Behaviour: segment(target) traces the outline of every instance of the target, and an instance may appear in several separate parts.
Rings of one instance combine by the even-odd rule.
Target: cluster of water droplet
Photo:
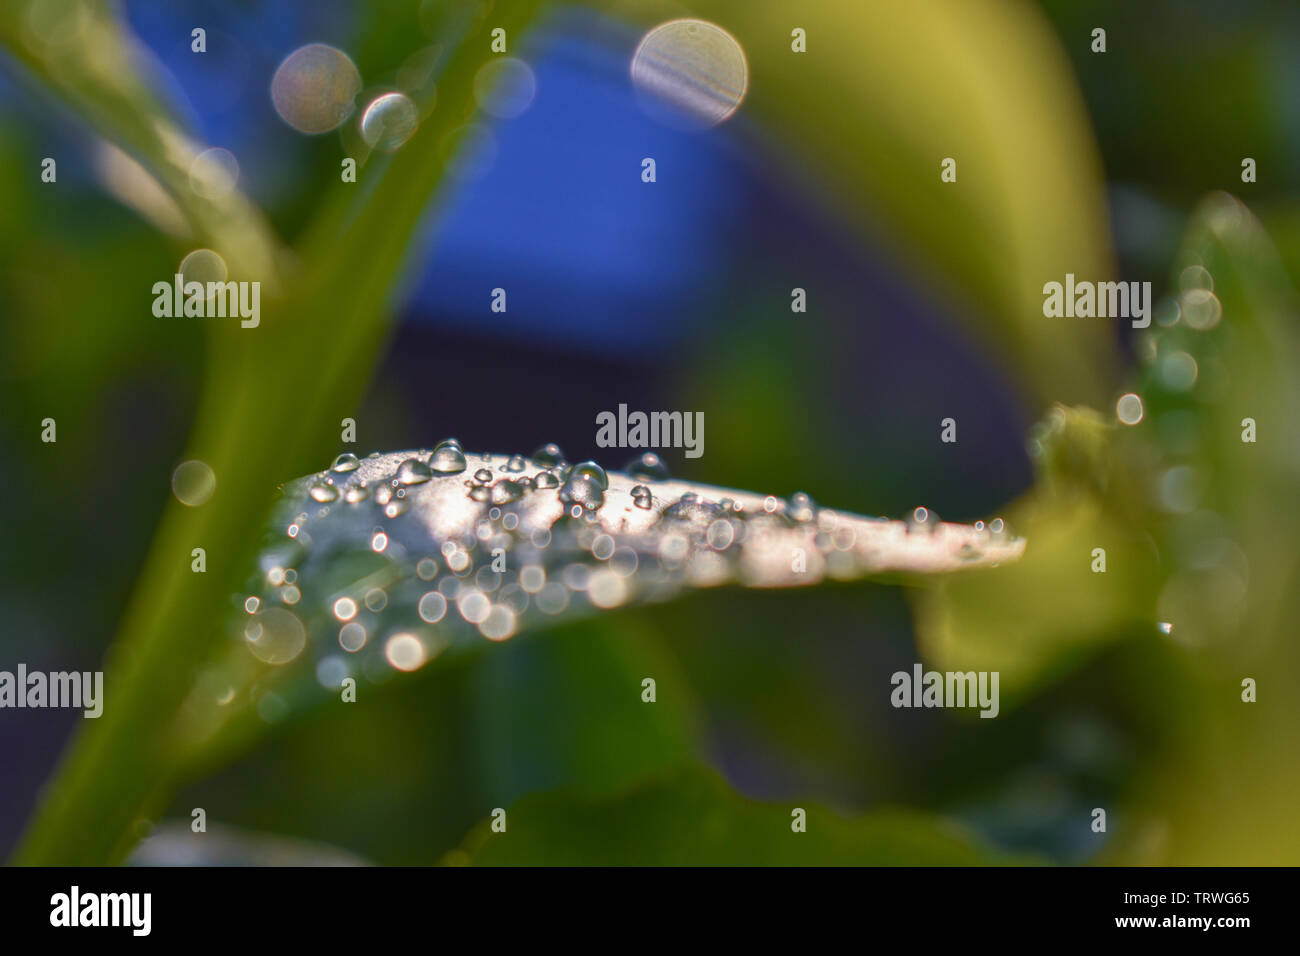
[[[262,664],[281,665],[310,655],[317,684],[336,689],[348,678],[382,681],[396,671],[412,671],[449,649],[483,640],[505,641],[534,622],[671,597],[683,589],[734,582],[758,587],[812,583],[827,576],[847,578],[886,569],[945,570],[984,558],[990,546],[1011,557],[1018,553],[998,522],[969,528],[941,524],[929,510],[919,507],[905,522],[838,514],[799,492],[788,500],[673,481],[659,455],[647,452],[612,474],[593,460],[570,464],[556,444],[543,445],[530,455],[471,455],[453,438],[430,449],[361,458],[345,451],[323,472],[289,483],[282,491],[255,575],[239,598],[235,638]]]
[[[1159,531],[1169,575],[1158,602],[1161,632],[1199,644],[1230,631],[1243,607],[1249,575],[1247,556],[1235,540],[1218,486],[1216,471],[1232,459],[1222,460],[1221,448],[1239,448],[1236,421],[1227,422],[1229,434],[1209,435],[1205,429],[1228,386],[1228,352],[1245,330],[1228,328],[1210,268],[1214,242],[1235,236],[1240,241],[1258,227],[1238,200],[1222,194],[1208,206],[1208,231],[1201,246],[1189,249],[1174,293],[1156,307],[1153,326],[1137,340],[1137,352],[1143,367],[1139,388],[1118,398],[1115,415],[1122,425],[1145,427],[1151,440],[1143,446],[1157,456],[1140,462],[1144,472],[1150,476],[1149,501],[1163,517]]]

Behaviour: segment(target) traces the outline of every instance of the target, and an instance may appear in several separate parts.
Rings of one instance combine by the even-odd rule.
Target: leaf
[[[1036,401],[1102,402],[1115,378],[1115,352],[1104,323],[1050,321],[1042,313],[1042,286],[1071,272],[1101,281],[1114,271],[1107,239],[1102,168],[1070,64],[1042,13],[1029,4],[979,0],[934,0],[924,3],[831,2],[801,5],[795,18],[785,5],[732,0],[694,0],[687,9],[724,27],[739,40],[749,65],[750,87],[740,113],[777,133],[794,171],[817,203],[854,223],[880,223],[890,251],[911,264],[934,296],[954,302],[952,312]],[[940,163],[946,156],[958,160],[957,183],[940,183]],[[791,53],[791,29],[806,29],[808,53]],[[872,302],[854,305],[855,320]]]
[[[758,803],[739,796],[715,773],[693,766],[661,780],[646,783],[610,800],[590,800],[559,792],[528,798],[507,809],[505,833],[493,832],[485,821],[448,862],[470,862],[482,865],[918,865],[983,865],[1031,862],[1003,857],[981,846],[971,835],[953,823],[921,813],[894,809],[878,810],[858,820],[847,820],[822,807],[806,803],[806,833],[792,830],[795,806]]]
[[[734,584],[750,587],[793,587],[891,572],[939,573],[1015,560],[1026,546],[995,522],[989,527],[860,517],[817,507],[804,495],[790,500],[666,479],[654,455],[641,474],[610,473],[594,463],[566,464],[554,445],[525,457],[468,453],[452,438],[434,448],[357,457],[344,453],[330,469],[285,485],[247,593],[238,597],[243,613],[231,630],[230,648],[194,688],[177,731],[184,751],[205,744],[234,719],[256,714],[273,723],[351,680],[381,684],[398,671],[415,671],[441,654],[508,639],[525,630],[634,604],[668,600],[688,589]]]
[[[1040,686],[1067,662],[1134,631],[1155,632],[1154,594],[1159,577],[1153,544],[1133,503],[1134,479],[1126,459],[1117,449],[1115,427],[1090,410],[1057,406],[1030,438],[1039,474],[1033,490],[1010,509],[1012,520],[1035,542],[1025,560],[997,575],[978,575],[945,581],[938,587],[915,595],[918,643],[926,658],[941,670],[991,670],[1000,672],[1005,707],[1015,705],[1017,697]],[[1106,573],[1094,572],[1097,547],[1105,551]]]
[[[211,210],[216,227],[238,230],[230,245],[215,245],[229,263],[231,278],[264,281],[261,325],[250,331],[236,323],[210,324],[207,373],[187,456],[207,462],[217,477],[217,492],[207,507],[194,510],[170,503],[106,666],[106,693],[117,704],[74,737],[51,786],[18,847],[15,859],[27,863],[101,863],[121,859],[134,841],[132,824],[161,810],[180,770],[173,721],[189,690],[189,676],[216,648],[230,588],[250,555],[265,512],[248,504],[265,500],[266,489],[322,453],[342,416],[352,413],[385,338],[391,289],[404,264],[408,244],[454,156],[447,138],[474,115],[473,79],[488,54],[488,31],[499,26],[517,39],[524,34],[540,5],[536,0],[521,0],[472,25],[438,77],[438,107],[397,154],[373,169],[374,186],[365,202],[323,201],[327,217],[305,242],[326,253],[288,267],[243,215],[227,223],[225,207]],[[116,140],[165,184],[178,177],[182,163],[169,165],[158,105],[132,71],[134,39],[106,4],[61,0],[50,9],[73,10],[74,39],[98,72],[88,76],[79,63],[61,80],[58,49],[42,55],[25,46],[27,18],[0,13],[0,40],[39,78],[62,89],[66,100],[88,123]],[[193,574],[175,556],[186,555],[201,541],[208,554],[207,574]],[[287,431],[275,409],[300,408],[303,424]]]
[[[187,821],[161,823],[138,845],[126,862],[130,865],[154,867],[169,866],[262,866],[307,867],[366,866],[369,862],[336,847],[277,835],[250,832],[209,822],[203,832],[195,833]]]

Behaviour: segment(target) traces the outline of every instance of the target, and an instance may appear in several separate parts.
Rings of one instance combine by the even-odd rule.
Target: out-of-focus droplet
[[[212,469],[204,462],[197,460],[182,462],[174,471],[172,477],[172,489],[175,496],[182,504],[191,507],[197,507],[207,502],[213,495],[216,485],[216,478]]]
[[[354,653],[360,650],[366,644],[367,636],[365,628],[353,620],[340,628],[338,639],[340,646],[346,651]]]
[[[367,145],[385,152],[394,152],[407,142],[414,133],[418,125],[418,113],[413,101],[403,93],[393,92],[379,96],[368,105],[361,120],[361,134]]]
[[[907,531],[912,532],[932,533],[939,526],[939,517],[931,510],[923,506],[919,506],[907,515],[906,521]]]
[[[474,95],[480,109],[497,119],[513,119],[521,115],[532,105],[536,92],[536,80],[533,70],[522,60],[512,57],[497,57],[485,64],[477,73],[474,82]]]
[[[564,462],[564,454],[556,443],[547,443],[535,450],[531,457],[533,461],[545,468],[552,468]]]
[[[1203,288],[1194,288],[1183,293],[1180,299],[1181,314],[1187,325],[1193,329],[1204,331],[1216,327],[1222,316],[1222,305],[1214,292]]]
[[[185,283],[196,282],[205,284],[209,282],[224,283],[228,276],[228,269],[225,260],[214,250],[203,248],[192,251],[184,257],[177,270]]]
[[[1158,361],[1157,372],[1161,384],[1170,391],[1183,392],[1190,390],[1197,381],[1199,369],[1195,359],[1186,351],[1176,350],[1161,356]]]
[[[1200,290],[1213,291],[1214,287],[1213,275],[1201,264],[1192,264],[1181,271],[1179,278],[1179,286],[1182,291]]]
[[[787,512],[792,519],[800,523],[812,521],[816,515],[816,505],[808,494],[801,492],[796,492],[791,498]]]
[[[327,483],[318,481],[313,484],[309,490],[309,494],[312,499],[319,503],[327,503],[338,499],[338,491],[336,487]]]
[[[396,669],[407,672],[416,670],[426,662],[426,653],[423,645],[415,635],[407,633],[399,633],[391,636],[386,642],[384,651],[386,659]]]
[[[698,129],[710,127],[726,120],[736,111],[746,92],[748,77],[747,65],[741,45],[726,31],[715,24],[693,19],[680,19],[663,24],[649,31],[638,45],[631,64],[631,77],[643,106],[654,118],[673,126]]]
[[[669,470],[659,455],[653,452],[646,452],[627,464],[625,470],[631,477],[643,481],[663,481],[669,478]]]
[[[524,490],[522,485],[510,479],[501,479],[491,488],[491,502],[498,505],[511,503],[518,500],[523,496]]]
[[[310,134],[324,133],[337,128],[351,116],[355,108],[355,99],[361,87],[360,74],[350,58],[340,50],[324,44],[312,43],[295,50],[278,67],[272,80],[271,93],[273,104],[282,120],[300,132]]]
[[[1118,399],[1116,405],[1116,414],[1119,421],[1126,425],[1136,425],[1143,419],[1144,411],[1141,397],[1134,393],[1127,393]]]
[[[203,151],[196,156],[189,168],[189,178],[191,189],[197,194],[209,200],[220,200],[233,193],[238,183],[240,171],[238,160],[230,151],[223,148],[215,147]]]
[[[275,665],[281,665],[293,660],[302,652],[306,643],[306,630],[297,615],[283,608],[273,607],[257,613],[246,624],[244,630],[245,641],[252,654],[264,663]]]
[[[446,597],[437,591],[429,591],[422,596],[418,602],[417,611],[421,619],[428,623],[437,623],[444,617],[447,607]]]

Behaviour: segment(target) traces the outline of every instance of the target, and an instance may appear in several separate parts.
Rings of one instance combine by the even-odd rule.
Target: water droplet
[[[192,251],[185,256],[179,265],[177,270],[185,283],[196,282],[204,284],[211,283],[224,283],[228,277],[228,267],[223,257],[213,250],[201,247]],[[213,298],[209,293],[208,298]]]
[[[735,536],[735,528],[731,521],[726,519],[717,519],[710,524],[706,533],[706,539],[709,546],[718,551],[726,550],[733,543]]]
[[[348,487],[344,494],[345,501],[350,504],[357,504],[366,499],[369,495],[369,490],[365,483],[359,483]]]
[[[392,92],[377,97],[368,105],[363,114],[361,124],[361,134],[367,145],[385,152],[394,152],[407,142],[414,133],[418,125],[418,112],[412,100],[403,93]]]
[[[310,497],[314,500],[320,503],[327,503],[338,499],[338,491],[334,486],[320,481],[313,483],[309,490]]]
[[[284,608],[273,607],[259,612],[248,621],[244,629],[245,643],[256,658],[267,664],[282,665],[296,658],[304,649],[306,642],[306,630],[297,616]]]
[[[360,464],[358,457],[354,454],[349,452],[344,452],[336,457],[331,466],[331,470],[338,473],[346,473],[356,470]]]
[[[559,493],[561,501],[591,511],[597,510],[604,505],[604,492],[607,482],[603,469],[593,463],[583,463],[591,465],[599,472],[599,476],[590,469],[581,470],[582,466],[575,468],[566,480]],[[600,481],[604,477],[604,482]]]
[[[191,189],[198,195],[213,201],[223,200],[235,190],[239,176],[239,164],[237,158],[227,149],[215,147],[201,151],[194,159],[189,168],[189,180]]]
[[[681,128],[700,129],[713,126],[729,118],[738,107],[746,92],[748,73],[744,53],[738,42],[723,28],[701,20],[679,19],[662,24],[647,33],[637,47],[631,66],[631,77],[639,99],[647,113],[664,123]]]
[[[522,455],[515,454],[511,456],[503,468],[505,472],[516,473],[524,471],[526,467],[526,462]]]
[[[596,536],[591,545],[591,550],[594,557],[602,561],[608,560],[613,555],[616,548],[616,543],[614,539],[611,535],[602,533]]]
[[[474,474],[474,480],[480,483],[488,483],[492,481],[493,477],[493,472],[487,468],[479,468]]]
[[[494,604],[486,616],[478,625],[480,633],[489,640],[499,641],[505,640],[514,635],[517,624],[517,619],[514,611],[504,604]]]
[[[1183,293],[1180,299],[1181,313],[1184,320],[1190,328],[1201,331],[1210,329],[1218,325],[1222,317],[1222,305],[1214,292],[1204,288],[1194,288]]]
[[[1126,425],[1136,425],[1141,421],[1144,415],[1143,403],[1140,396],[1134,393],[1127,393],[1119,398],[1116,404],[1116,414],[1119,421]]]
[[[1179,278],[1179,286],[1182,291],[1202,290],[1213,291],[1214,287],[1214,281],[1212,275],[1202,264],[1192,264],[1181,271]]]
[[[437,591],[429,591],[420,598],[417,608],[420,618],[428,623],[437,623],[444,617],[447,607],[446,597]]]
[[[384,653],[387,660],[396,669],[407,672],[418,670],[426,661],[425,649],[418,637],[409,633],[399,633],[390,636],[385,644]]]
[[[1188,391],[1195,385],[1199,372],[1198,366],[1195,360],[1188,352],[1175,350],[1163,355],[1159,360],[1156,373],[1162,385],[1171,391],[1180,392]]]
[[[908,532],[915,532],[932,533],[937,527],[939,523],[939,517],[928,509],[922,506],[918,506],[907,516],[906,523]]]
[[[556,443],[547,443],[534,451],[531,457],[533,461],[545,468],[551,468],[564,463],[564,454]]]
[[[482,67],[476,75],[473,86],[475,99],[482,110],[497,119],[512,119],[521,115],[532,105],[536,92],[536,80],[533,70],[523,61],[513,57],[495,57]]]
[[[466,471],[467,463],[462,447],[453,439],[449,439],[437,445],[429,457],[428,464],[432,471],[442,474],[454,474]]]
[[[501,479],[492,488],[490,501],[495,504],[506,504],[519,500],[524,494],[523,486],[511,479]]]
[[[340,646],[346,651],[353,653],[360,650],[366,643],[367,635],[365,628],[357,622],[350,622],[340,628],[338,639]]]
[[[171,483],[174,495],[183,504],[189,507],[197,507],[209,501],[215,491],[216,479],[213,470],[204,462],[197,460],[190,460],[181,463],[173,472]]]
[[[653,506],[653,497],[649,488],[641,483],[633,487],[631,492],[635,506],[644,510],[650,510]]]
[[[816,506],[810,496],[802,492],[797,492],[791,498],[787,513],[793,520],[801,523],[810,522],[816,517]]]
[[[433,471],[429,465],[415,458],[408,458],[399,465],[396,475],[396,479],[399,484],[406,486],[418,484],[429,481],[433,475]]]
[[[646,452],[626,465],[625,471],[633,478],[644,481],[662,481],[669,479],[669,470],[659,455],[653,452]]]
[[[549,472],[540,472],[533,480],[537,489],[549,489],[558,487],[560,483],[557,477],[553,474]]]
[[[340,126],[354,111],[356,97],[361,87],[360,74],[348,56],[339,50],[324,44],[312,43],[295,50],[278,67],[272,80],[271,93],[274,106],[282,120],[300,132],[314,134],[327,132]]]
[[[598,484],[603,491],[609,488],[608,475],[603,467],[593,461],[585,461],[574,466],[566,477],[570,480],[577,478],[589,478]]]

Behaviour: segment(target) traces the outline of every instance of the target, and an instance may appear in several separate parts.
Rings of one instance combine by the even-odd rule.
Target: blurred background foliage
[[[152,4],[21,0],[0,11],[0,518],[12,544],[0,560],[0,667],[106,669],[109,705],[98,723],[56,710],[4,713],[0,846],[28,863],[122,860],[157,816],[186,820],[197,805],[222,824],[325,843],[374,862],[1294,863],[1298,860],[1296,569],[1298,183],[1300,16],[1270,3],[977,2],[752,4],[734,0],[567,5],[414,0]],[[418,446],[455,433],[472,448],[522,452],[553,439],[575,460],[594,454],[594,414],[618,405],[704,411],[707,454],[694,461],[667,456],[677,475],[889,515],[922,503],[955,520],[1004,513],[1031,545],[1021,564],[929,583],[871,582],[796,592],[710,592],[519,637],[486,653],[446,659],[348,707],[325,707],[216,752],[181,752],[170,730],[197,663],[217,640],[277,483],[320,468],[338,451],[337,421],[355,416],[361,452]],[[396,86],[412,61],[437,63],[419,132],[394,156],[364,155],[358,185],[338,183],[339,160],[357,148],[355,131],[306,138],[279,121],[269,101],[269,76],[288,52],[315,40],[347,51],[369,91]],[[626,72],[636,41],[649,26],[685,14],[719,22],[743,46],[750,90],[736,118],[707,134],[666,130],[638,110]],[[1210,330],[1043,318],[1041,286],[1066,274],[1147,281],[1174,303],[1189,265],[1210,273],[1224,317]],[[148,290],[197,245],[220,250],[235,277],[263,281],[262,327],[153,319]],[[934,668],[1002,671],[1001,716],[890,708],[888,675],[919,660]],[[471,87],[497,25],[537,76],[537,99],[518,119],[477,117]],[[206,144],[239,157],[241,193],[218,204],[189,188],[189,159]],[[203,509],[183,509],[169,495],[171,469],[187,456],[213,464],[219,491]],[[1189,353],[1202,373],[1192,388],[1171,388],[1164,355]],[[1115,399],[1129,389],[1144,396],[1144,422],[1116,430]],[[209,573],[188,573],[193,541],[208,548]],[[494,807],[510,811],[508,837],[486,828]],[[939,419],[958,418],[958,444],[938,442]],[[1242,677],[1260,680],[1259,703],[1240,703]],[[495,286],[510,290],[506,316],[487,310]],[[793,806],[809,810],[808,834],[790,834]],[[939,183],[939,160],[957,158],[958,183]],[[39,182],[44,156],[58,158],[58,185]],[[659,182],[639,182],[645,155],[657,157]],[[1108,809],[1108,833],[1090,832],[1092,807]],[[808,290],[809,312],[790,314],[793,287]],[[208,53],[190,53],[192,27],[206,27]],[[808,54],[789,51],[794,26],[808,30]],[[58,420],[58,444],[39,442],[43,418]],[[1240,443],[1243,417],[1259,422],[1258,443]],[[1257,159],[1259,182],[1241,183],[1242,157]],[[1094,26],[1108,29],[1107,53],[1089,51]],[[657,679],[657,703],[640,702],[642,677]],[[1089,571],[1094,547],[1107,548],[1107,574]]]

